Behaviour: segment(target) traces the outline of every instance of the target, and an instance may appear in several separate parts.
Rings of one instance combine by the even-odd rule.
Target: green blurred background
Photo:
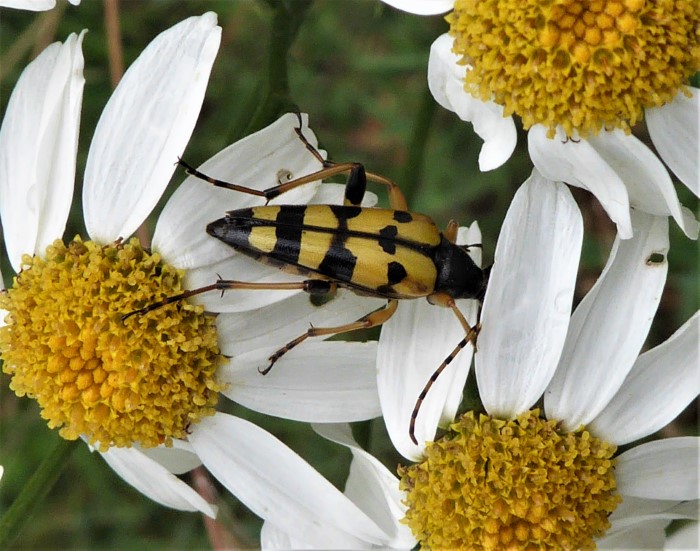
[[[122,1],[118,11],[125,65],[129,65],[156,34],[189,16],[215,10],[223,30],[222,42],[197,127],[184,155],[195,166],[266,121],[260,110],[269,84],[270,66],[277,81],[288,70],[289,98],[271,96],[265,115],[294,106],[310,114],[311,125],[331,159],[356,161],[401,183],[413,209],[431,214],[441,226],[453,217],[465,224],[477,219],[483,232],[485,262],[490,264],[502,220],[514,191],[531,173],[524,132],[519,128],[518,150],[504,166],[489,173],[479,173],[477,159],[481,143],[471,127],[435,104],[427,90],[426,71],[430,43],[447,28],[441,17],[419,17],[399,12],[373,0],[259,1],[159,1]],[[81,445],[70,459],[70,464],[14,544],[17,549],[57,548],[122,549],[210,548],[207,532],[199,514],[174,512],[152,503],[121,480],[99,457]],[[9,96],[23,67],[48,44],[88,28],[83,47],[86,78],[74,205],[65,236],[84,234],[80,203],[82,174],[93,129],[111,92],[104,2],[85,0],[77,8],[61,1],[52,12],[37,13],[0,9],[0,112],[4,114]],[[0,462],[6,469],[0,487],[0,512],[6,509],[58,437],[39,417],[35,402],[16,398],[7,388],[9,377],[0,374]],[[670,271],[667,285],[647,347],[663,341],[698,308],[698,248],[671,223]],[[306,425],[265,417],[228,404],[228,410],[258,423],[281,438],[341,488],[349,465],[349,452],[319,438]],[[614,227],[590,193],[572,189],[583,213],[586,231],[576,301],[580,300],[599,274],[614,238]],[[221,523],[243,547],[256,547],[260,521],[225,491],[220,489]],[[388,440],[381,419],[354,427],[358,439],[392,469],[400,460]],[[692,405],[663,435],[697,434],[697,407]],[[679,184],[681,202],[697,212],[698,201]],[[178,172],[156,213],[183,176]],[[11,272],[3,250],[2,269],[8,284]],[[650,145],[643,124],[634,134]],[[280,20],[283,7],[292,10]],[[292,42],[287,55],[284,40]],[[155,216],[148,223],[153,230]]]

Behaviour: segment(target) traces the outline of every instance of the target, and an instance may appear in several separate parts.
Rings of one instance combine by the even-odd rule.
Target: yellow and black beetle
[[[288,272],[309,276],[305,281],[286,283],[254,283],[221,279],[211,285],[188,291],[128,314],[143,314],[170,303],[212,290],[247,289],[267,290],[300,289],[315,295],[329,295],[342,287],[362,295],[389,299],[386,306],[367,315],[354,322],[334,327],[312,327],[269,357],[270,364],[261,373],[266,374],[278,359],[309,337],[331,335],[381,325],[391,317],[402,299],[426,298],[430,303],[452,309],[465,331],[465,336],[434,373],[417,399],[410,421],[410,437],[415,443],[414,428],[420,405],[438,376],[468,342],[476,342],[477,329],[470,325],[455,304],[456,299],[468,298],[483,300],[489,272],[478,267],[468,254],[468,247],[455,244],[458,225],[452,220],[442,233],[428,216],[408,211],[405,198],[394,182],[382,176],[366,172],[362,164],[327,162],[302,134],[301,123],[296,132],[309,150],[324,165],[320,171],[261,191],[214,179],[202,173],[180,160],[187,172],[216,186],[262,197],[266,202],[298,186],[342,173],[348,174],[343,205],[267,205],[228,211],[225,217],[207,224],[206,232],[245,255]],[[368,179],[387,188],[391,209],[359,207],[364,196]]]

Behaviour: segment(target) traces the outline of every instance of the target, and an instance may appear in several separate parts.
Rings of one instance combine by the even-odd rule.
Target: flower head
[[[620,128],[627,131],[644,115],[642,110],[670,103],[679,91],[684,91],[689,78],[700,65],[700,48],[695,31],[700,22],[700,17],[693,2],[668,0],[657,2],[630,0],[542,2],[526,2],[457,0],[449,17],[450,35],[454,40],[452,51],[460,57],[460,64],[470,67],[465,76],[464,89],[475,97],[504,106],[504,115],[518,114],[526,130],[536,123],[545,126],[551,139],[559,126],[569,136],[586,137],[603,129]]]
[[[700,47],[697,30],[700,20],[693,1],[652,2],[613,0],[601,1],[525,2],[456,0],[447,18],[451,29],[432,44],[428,66],[428,84],[437,102],[470,123],[485,141],[478,161],[482,170],[492,170],[502,165],[512,154],[517,138],[512,115],[518,115],[528,132],[529,153],[536,168],[547,179],[585,188],[594,194],[617,226],[620,237],[631,238],[630,207],[657,215],[672,216],[690,238],[698,237],[698,224],[691,212],[681,207],[668,172],[658,156],[629,131],[646,116],[649,133],[661,157],[681,181],[695,193],[699,193],[697,112],[700,97],[688,80],[700,67]],[[421,13],[410,3],[397,0],[391,4],[414,13]],[[432,14],[444,11],[436,4]]]
[[[374,366],[375,343],[314,342],[287,355],[266,378],[259,373],[270,354],[313,324],[320,325],[348,323],[376,307],[376,302],[341,293],[324,306],[314,306],[301,291],[212,293],[194,305],[184,301],[125,319],[125,314],[185,290],[212,283],[219,277],[257,281],[295,280],[275,269],[261,265],[205,234],[206,225],[232,209],[262,203],[260,198],[219,189],[189,176],[172,197],[160,215],[150,250],[130,236],[155,207],[194,128],[221,36],[214,13],[184,20],[158,36],[130,67],[102,113],[90,146],[83,185],[83,206],[88,236],[61,241],[73,192],[83,80],[82,34],[50,46],[26,68],[11,97],[0,134],[0,208],[7,251],[17,276],[0,299],[5,324],[0,330],[0,354],[14,391],[38,400],[44,419],[66,439],[84,438],[125,480],[153,499],[172,508],[215,514],[214,508],[176,476],[203,463],[256,513],[279,522],[296,520],[283,513],[286,506],[306,498],[289,489],[308,466],[272,435],[248,422],[215,410],[220,394],[261,412],[299,420],[335,422],[372,418],[379,413]],[[288,114],[266,128],[226,148],[201,167],[207,174],[261,190],[275,185],[281,174],[292,177],[314,173],[323,166],[296,134],[300,130],[313,148],[318,144],[305,116]],[[314,181],[293,190],[277,201],[340,203],[343,196],[342,186]],[[325,357],[322,377],[309,362],[309,354]]]
[[[532,545],[554,547],[586,547],[644,522],[635,501],[643,500],[650,516],[663,520],[684,507],[683,500],[698,500],[696,479],[697,439],[674,438],[636,446],[616,456],[616,447],[649,435],[671,421],[698,393],[696,339],[700,314],[694,316],[665,343],[639,356],[666,278],[667,219],[634,212],[635,238],[625,241],[618,239],[599,281],[570,315],[583,228],[578,210],[565,186],[546,181],[535,172],[516,194],[501,231],[483,307],[474,363],[481,407],[456,418],[455,381],[465,381],[469,368],[469,358],[448,367],[444,385],[438,380],[427,396],[415,422],[419,446],[409,440],[408,427],[412,408],[429,375],[445,357],[440,345],[431,355],[432,342],[441,343],[443,330],[420,312],[399,312],[383,328],[378,352],[379,392],[387,427],[397,451],[417,463],[401,470],[407,505],[406,521],[420,542],[436,547]],[[409,351],[415,348],[427,351],[414,361]],[[543,409],[533,407],[543,398]],[[447,432],[437,434],[438,424]]]

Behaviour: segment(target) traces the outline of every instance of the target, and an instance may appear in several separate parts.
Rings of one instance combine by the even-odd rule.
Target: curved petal
[[[500,418],[511,418],[526,410],[540,398],[556,368],[567,332],[583,235],[583,228],[581,216],[568,188],[562,184],[548,181],[535,172],[518,190],[507,213],[497,244],[494,263],[484,301],[481,320],[482,328],[478,338],[475,358],[476,374],[481,399],[488,413]]]
[[[512,117],[505,117],[503,107],[493,102],[485,102],[470,95],[464,88],[464,76],[469,67],[458,63],[460,57],[452,52],[453,39],[447,34],[443,34],[435,40],[431,47],[428,65],[428,83],[435,100],[443,107],[456,113],[460,119],[472,123],[475,131],[484,141],[479,157],[479,166],[481,171],[488,171],[499,167],[510,158],[517,142],[517,133]]]
[[[698,476],[699,454],[699,439],[695,437],[678,437],[649,442],[635,447],[621,454],[616,460],[616,479],[618,490],[622,496],[630,496],[654,499],[685,500],[696,500],[700,498],[700,489]]]
[[[663,518],[668,520],[677,519],[697,519],[700,513],[694,501],[664,500],[625,496],[624,500],[617,507],[609,517],[612,526],[609,532],[613,532],[653,518]]]
[[[602,549],[618,550],[625,549],[662,549],[665,536],[665,528],[670,521],[666,519],[648,519],[646,522],[639,523],[625,529],[614,532],[595,541],[597,548]]]
[[[683,91],[679,91],[672,102],[664,106],[646,110],[645,115],[650,136],[654,145],[664,161],[674,173],[696,196],[700,195],[700,180],[698,151],[700,150],[698,116],[700,112],[700,92],[697,88],[687,87],[691,97],[687,97]]]
[[[607,405],[618,390],[632,367],[646,338],[664,287],[668,266],[666,256],[669,248],[668,233],[668,219],[633,210],[634,237],[629,240],[616,239],[607,263],[597,282],[578,306],[572,317],[565,345],[557,371],[545,395],[545,408],[548,418],[560,420],[565,430],[574,430],[582,424],[587,424]]]
[[[377,342],[366,343],[348,342],[308,342],[281,358],[267,375],[261,375],[257,368],[267,366],[268,362],[248,362],[245,357],[235,357],[230,361],[237,366],[231,369],[222,368],[219,373],[222,382],[227,385],[223,392],[228,398],[253,410],[279,417],[305,422],[349,422],[370,419],[381,415],[377,388],[375,367]]]
[[[84,31],[79,35],[71,34],[65,42],[52,44],[27,66],[20,77],[10,98],[0,132],[0,212],[9,259],[15,271],[19,271],[22,254],[43,254],[47,245],[56,239],[62,237],[72,200],[82,96],[84,83],[82,45]]]
[[[361,448],[353,438],[349,425],[323,425],[315,424],[313,427],[316,432],[325,438],[349,448],[353,455],[349,473],[345,487],[345,494],[384,530],[387,535],[384,545],[391,549],[413,549],[417,542],[409,527],[401,522],[405,515],[404,493],[399,488],[399,480],[376,458]]]
[[[422,402],[415,426],[415,435],[419,445],[414,445],[409,436],[409,425],[417,399],[436,370],[464,337],[464,330],[452,311],[429,304],[423,300],[403,301],[392,318],[382,326],[377,355],[377,382],[384,420],[391,439],[396,449],[405,457],[412,460],[419,460],[422,455],[424,441],[433,440],[439,421],[452,422],[472,360],[473,347],[469,345],[462,350],[439,377]],[[475,324],[478,305],[474,300],[458,300],[456,304],[471,324]],[[468,239],[469,232],[462,231],[460,237]]]
[[[153,448],[142,448],[135,446],[143,454],[157,462],[164,467],[170,472],[177,475],[186,473],[201,465],[201,462],[192,449],[189,443],[181,440],[173,440],[173,447],[160,446]]]
[[[295,534],[302,540],[317,530],[320,524],[374,543],[383,541],[384,535],[377,525],[338,490],[295,453],[272,435],[248,421],[225,414],[217,414],[203,420],[193,427],[189,440],[206,467],[215,477],[245,505],[264,520],[268,520],[288,534]]]
[[[631,207],[657,216],[672,216],[687,236],[696,239],[698,235],[698,223],[690,212],[686,214],[681,206],[671,179],[666,169],[656,155],[637,138],[618,129],[613,131],[605,131],[588,139],[591,145],[605,162],[611,167],[622,180],[627,188]]]
[[[700,357],[698,346],[700,339],[700,312],[697,313],[665,342],[640,356],[615,396],[595,419],[588,425],[588,429],[598,437],[617,445],[625,444],[651,434],[670,423],[700,392],[700,375],[698,368]]]
[[[149,498],[163,505],[177,510],[190,511],[199,511],[212,518],[216,517],[216,508],[205,501],[196,491],[173,475],[164,467],[135,448],[111,448],[106,452],[101,454],[104,459],[116,473],[132,486]]]
[[[594,194],[617,227],[620,237],[625,240],[633,236],[629,211],[630,204],[626,186],[619,175],[601,156],[589,141],[583,140],[576,141],[568,138],[560,130],[553,139],[547,137],[548,128],[538,124],[531,127],[528,133],[528,149],[534,165],[544,177],[554,181],[562,181],[568,184],[588,190]]]
[[[385,3],[391,6],[410,13],[421,15],[433,15],[447,12],[453,8],[454,4],[454,0],[381,0]]]
[[[106,106],[96,127],[86,163],[83,192],[86,227],[91,239],[107,244],[119,237],[128,237],[146,218],[160,198],[174,171],[175,163],[184,150],[198,117],[210,73],[220,42],[221,28],[216,25],[216,15],[210,12],[198,17],[191,17],[162,33],[152,41],[127,71]]]
[[[205,233],[207,224],[224,216],[226,211],[266,204],[263,198],[214,186],[190,175],[178,188],[168,202],[160,216],[153,238],[153,247],[169,262],[182,269],[199,268],[238,255],[228,246]],[[200,166],[199,170],[212,177],[254,189],[261,190],[277,185],[282,177],[300,177],[320,170],[322,166],[296,134],[299,124],[296,114],[286,114],[267,127],[242,139],[221,151]],[[285,193],[270,203],[300,204],[308,202],[315,194],[321,182],[314,182]],[[316,137],[308,126],[308,115],[302,114],[302,131],[305,138],[315,147],[317,143]]]

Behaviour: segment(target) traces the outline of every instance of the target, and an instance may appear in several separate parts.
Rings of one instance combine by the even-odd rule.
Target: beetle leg
[[[215,283],[195,289],[189,290],[177,295],[172,296],[151,304],[143,308],[132,311],[121,317],[123,321],[134,315],[142,315],[173,303],[207,292],[217,290],[223,292],[227,290],[241,289],[254,290],[302,290],[313,295],[323,295],[334,293],[337,289],[337,285],[335,282],[319,279],[312,279],[296,282],[272,283],[258,283],[219,279]]]
[[[454,220],[450,220],[447,225],[445,229],[442,233],[449,242],[456,244],[457,235],[459,227],[458,223]]]
[[[267,368],[258,371],[264,375],[268,373],[276,362],[285,354],[298,345],[310,337],[331,335],[343,333],[362,329],[366,329],[380,325],[386,322],[396,311],[398,304],[397,299],[390,299],[385,307],[370,313],[366,315],[354,322],[334,327],[311,327],[303,334],[289,342],[268,358],[270,363]]]

